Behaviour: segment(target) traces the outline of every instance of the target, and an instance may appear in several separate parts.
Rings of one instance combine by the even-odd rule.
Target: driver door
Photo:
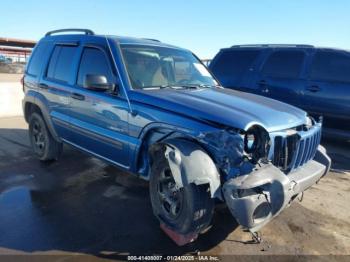
[[[128,123],[128,102],[114,90],[94,90],[87,88],[84,82],[86,75],[96,75],[103,76],[107,79],[108,83],[117,83],[119,82],[111,63],[112,59],[104,46],[99,45],[93,46],[90,45],[83,47],[79,66],[77,76],[76,84],[71,95],[71,121],[72,131],[71,142],[75,145],[99,157],[110,161],[122,167],[127,168],[129,167]]]

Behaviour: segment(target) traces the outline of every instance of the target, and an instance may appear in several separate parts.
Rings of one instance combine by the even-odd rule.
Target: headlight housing
[[[264,158],[267,159],[270,146],[270,140],[268,132],[263,128],[260,126],[255,125],[250,128],[245,132],[244,139],[244,150],[250,157],[253,163],[257,163],[260,159]]]

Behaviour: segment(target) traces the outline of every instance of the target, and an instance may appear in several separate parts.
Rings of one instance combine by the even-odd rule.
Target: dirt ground
[[[264,228],[261,232],[263,239],[262,244],[250,244],[251,236],[240,228],[227,210],[219,210],[214,217],[212,228],[205,234],[201,235],[196,242],[184,247],[177,247],[160,229],[157,220],[153,217],[149,200],[147,183],[131,175],[126,174],[111,166],[69,147],[64,147],[64,152],[59,161],[46,164],[41,163],[34,158],[28,142],[27,125],[22,117],[10,117],[0,119],[0,255],[22,254],[41,255],[50,255],[59,260],[72,256],[87,255],[89,260],[104,259],[123,259],[127,255],[143,255],[147,254],[178,255],[190,254],[235,255],[350,255],[350,143],[325,141],[325,145],[333,161],[333,168],[330,174],[306,192],[302,202],[296,201]],[[320,256],[325,261],[342,258],[345,262],[348,257],[338,257]]]

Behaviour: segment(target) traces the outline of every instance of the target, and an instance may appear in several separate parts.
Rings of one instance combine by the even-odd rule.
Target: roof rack
[[[45,34],[45,36],[51,36],[53,34],[69,32],[83,32],[87,35],[95,35],[95,34],[92,30],[88,29],[70,28],[72,29],[62,29],[50,31]]]
[[[144,40],[148,40],[158,42],[162,42],[160,40],[149,38],[143,38]]]
[[[299,44],[248,44],[246,45],[234,45],[230,47],[233,48],[250,47],[295,47],[310,48],[314,47],[313,45]]]

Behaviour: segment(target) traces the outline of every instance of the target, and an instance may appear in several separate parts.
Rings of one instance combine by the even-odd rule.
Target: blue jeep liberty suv
[[[48,32],[37,44],[26,68],[23,82],[25,95],[23,102],[24,117],[29,124],[29,136],[35,155],[42,161],[58,159],[64,142],[149,181],[150,197],[154,214],[166,228],[180,235],[197,235],[207,229],[213,216],[215,203],[225,203],[239,224],[254,234],[295,199],[298,195],[321,179],[329,170],[331,162],[320,142],[321,134],[321,121],[313,119],[300,109],[269,98],[223,88],[195,55],[189,51],[151,39],[98,35],[88,29],[66,29]]]

